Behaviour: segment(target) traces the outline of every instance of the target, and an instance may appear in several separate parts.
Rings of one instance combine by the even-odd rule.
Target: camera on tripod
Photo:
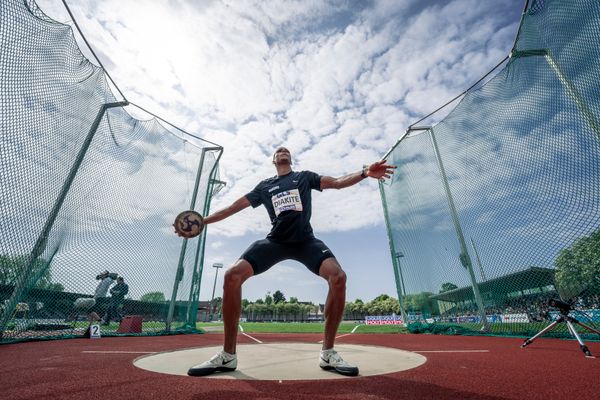
[[[568,303],[561,300],[555,299],[549,299],[547,304],[551,307],[559,309],[562,312],[560,313],[564,313],[568,314],[570,310],[571,311],[573,307],[571,303]]]
[[[574,304],[557,299],[549,299],[548,305],[559,310],[560,314],[556,320],[555,320],[549,325],[533,336],[525,340],[521,347],[524,348],[530,344],[536,339],[552,329],[560,323],[565,323],[567,326],[568,332],[576,339],[579,344],[580,348],[586,357],[594,358],[588,348],[582,340],[575,327],[575,324],[589,331],[600,335],[600,331],[579,321],[568,313],[573,310],[573,305]]]

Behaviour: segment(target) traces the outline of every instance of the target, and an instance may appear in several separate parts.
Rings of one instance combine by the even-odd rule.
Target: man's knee
[[[346,286],[346,282],[347,278],[345,273],[343,270],[339,269],[340,270],[336,272],[330,276],[329,281],[332,287],[336,288],[345,289]]]
[[[325,260],[322,264],[320,268],[320,275],[325,279],[326,279],[331,287],[336,288],[345,289],[346,282],[347,278],[345,273],[335,258],[330,258]]]
[[[250,264],[245,260],[239,260],[229,269],[225,272],[224,281],[224,289],[230,289],[240,287],[247,279],[253,275],[253,270]]]

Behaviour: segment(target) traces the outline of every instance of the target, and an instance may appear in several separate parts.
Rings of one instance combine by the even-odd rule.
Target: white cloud
[[[362,165],[379,159],[392,145],[409,124],[463,90],[507,54],[511,46],[522,5],[520,1],[483,2],[471,0],[430,2],[381,0],[370,3],[338,1],[180,1],[174,2],[104,0],[71,0],[69,4],[83,31],[127,98],[193,133],[224,146],[225,151],[221,160],[221,178],[228,184],[212,202],[212,210],[226,206],[249,191],[261,180],[275,173],[270,157],[275,146],[285,144],[291,149],[296,169],[309,169],[321,174],[339,176],[359,170]],[[346,231],[384,225],[377,185],[373,180],[348,189],[314,194],[313,226],[320,231]],[[246,210],[211,227],[211,232],[221,238],[251,234],[264,235],[270,227],[266,212]],[[60,0],[39,0],[40,5],[52,18],[68,21]],[[514,9],[515,20],[508,20],[505,11]]]

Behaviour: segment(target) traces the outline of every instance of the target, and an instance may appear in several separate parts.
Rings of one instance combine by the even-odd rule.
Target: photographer
[[[125,296],[128,292],[129,289],[127,284],[124,281],[124,277],[117,277],[117,284],[110,289],[111,297],[111,301],[106,314],[105,315],[102,322],[103,325],[109,325],[110,321],[115,317],[116,321],[120,322],[122,318],[121,314],[119,312],[118,307],[123,303]]]
[[[115,273],[110,273],[107,269],[96,276],[96,280],[100,281],[97,286],[93,297],[95,301],[95,304],[89,312],[89,316],[90,320],[95,321],[100,321],[101,319],[99,315],[103,312],[105,302],[103,299],[107,297],[108,290],[118,275]]]

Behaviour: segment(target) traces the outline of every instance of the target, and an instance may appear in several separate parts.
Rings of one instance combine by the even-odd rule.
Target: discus
[[[178,236],[186,238],[192,238],[198,236],[202,231],[204,227],[204,223],[203,218],[199,213],[193,210],[188,210],[182,212],[178,214],[173,225]]]

